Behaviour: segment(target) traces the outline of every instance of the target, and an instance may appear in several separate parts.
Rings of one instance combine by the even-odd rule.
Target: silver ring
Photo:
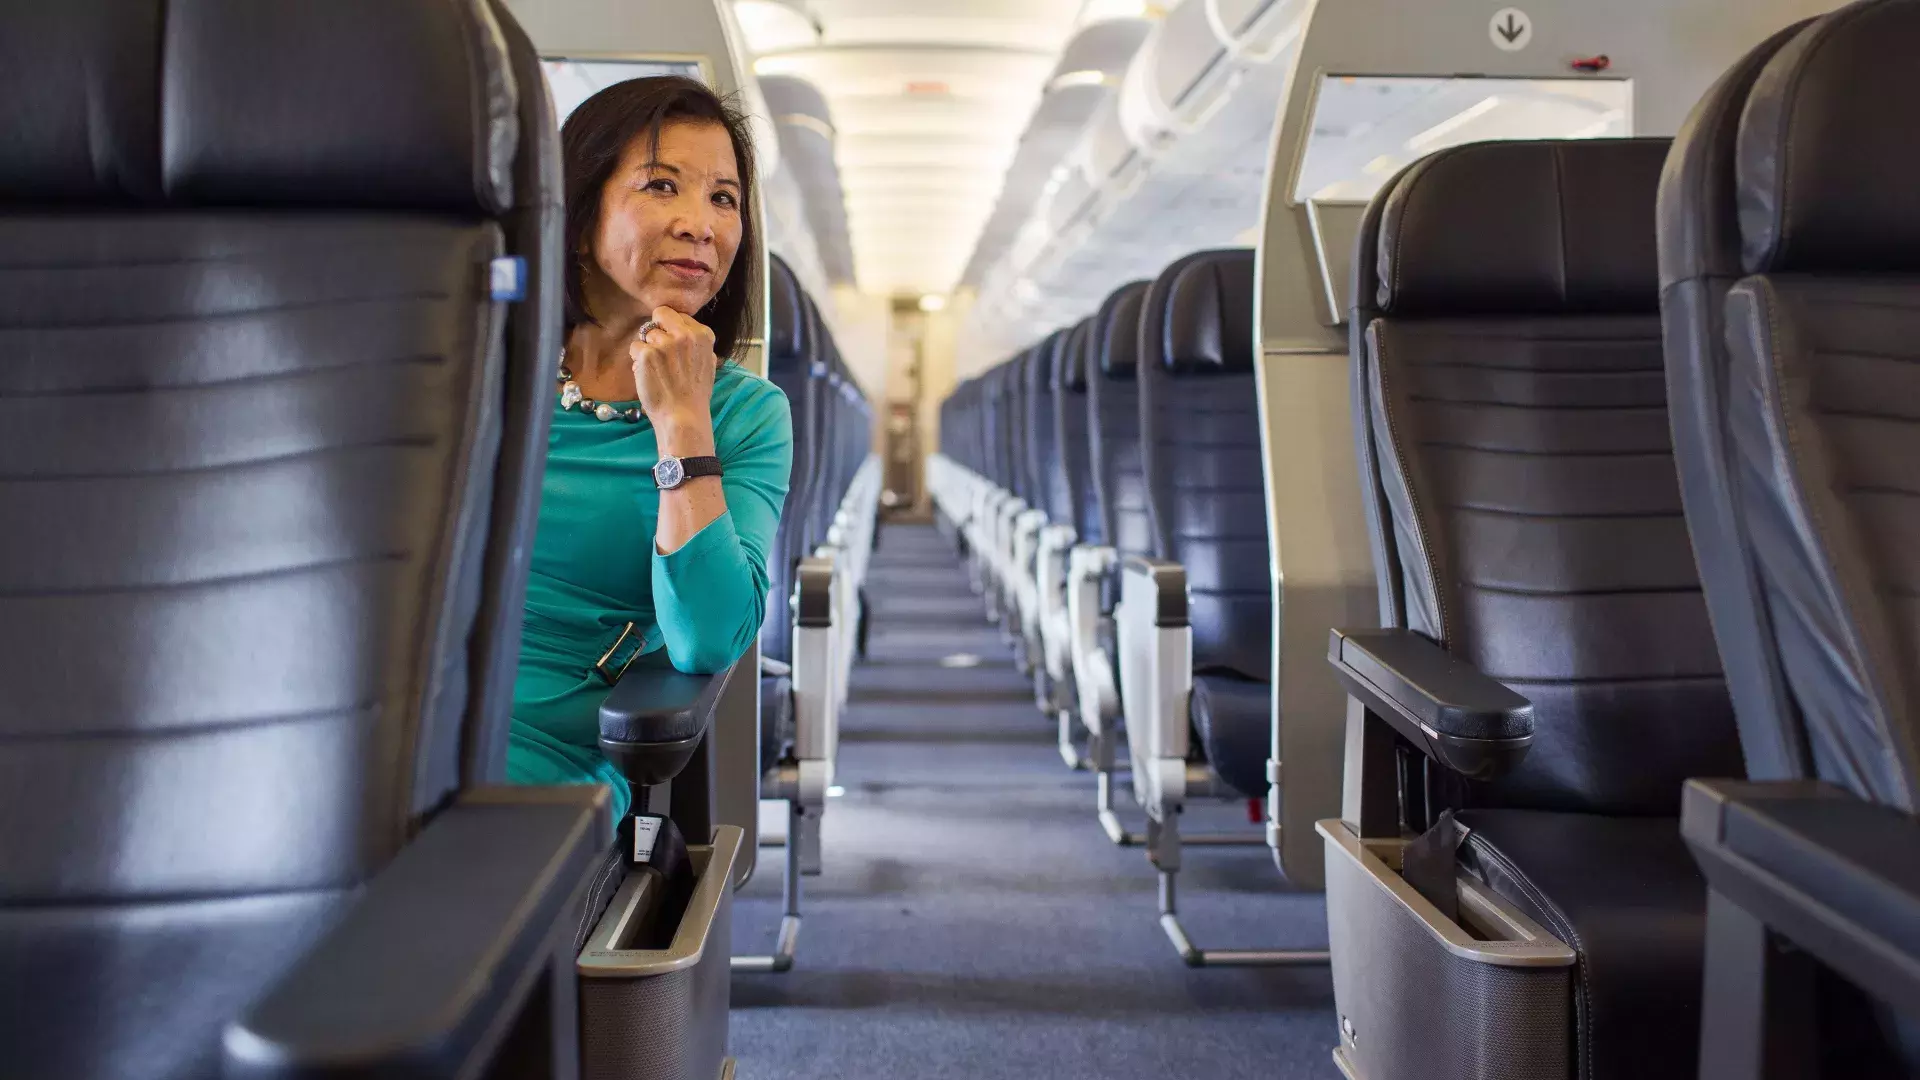
[[[658,328],[659,324],[654,320],[650,318],[642,323],[636,336],[636,340],[644,342],[651,331]]]

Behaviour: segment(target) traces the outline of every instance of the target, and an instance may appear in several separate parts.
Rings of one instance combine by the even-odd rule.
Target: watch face
[[[683,466],[678,458],[662,458],[654,467],[654,475],[658,488],[669,489],[679,486],[684,478]]]

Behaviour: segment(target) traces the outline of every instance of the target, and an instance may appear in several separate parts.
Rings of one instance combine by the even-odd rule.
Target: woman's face
[[[592,239],[592,258],[600,273],[588,275],[588,308],[604,318],[619,310],[643,318],[662,305],[693,316],[713,298],[725,281],[742,238],[744,208],[736,160],[727,129],[713,123],[669,122],[660,128],[657,144],[645,133],[631,142],[602,191],[598,223]]]

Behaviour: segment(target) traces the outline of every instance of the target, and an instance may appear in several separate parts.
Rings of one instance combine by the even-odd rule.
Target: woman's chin
[[[650,312],[660,307],[666,307],[690,316],[696,315],[712,298],[712,293],[702,287],[674,287],[654,288],[643,291],[638,298],[642,310]]]

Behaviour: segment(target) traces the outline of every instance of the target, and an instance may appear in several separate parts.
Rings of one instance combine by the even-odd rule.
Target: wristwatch
[[[705,476],[722,476],[723,472],[721,459],[713,456],[683,458],[661,457],[652,471],[658,490],[670,490],[680,487],[687,479]]]

